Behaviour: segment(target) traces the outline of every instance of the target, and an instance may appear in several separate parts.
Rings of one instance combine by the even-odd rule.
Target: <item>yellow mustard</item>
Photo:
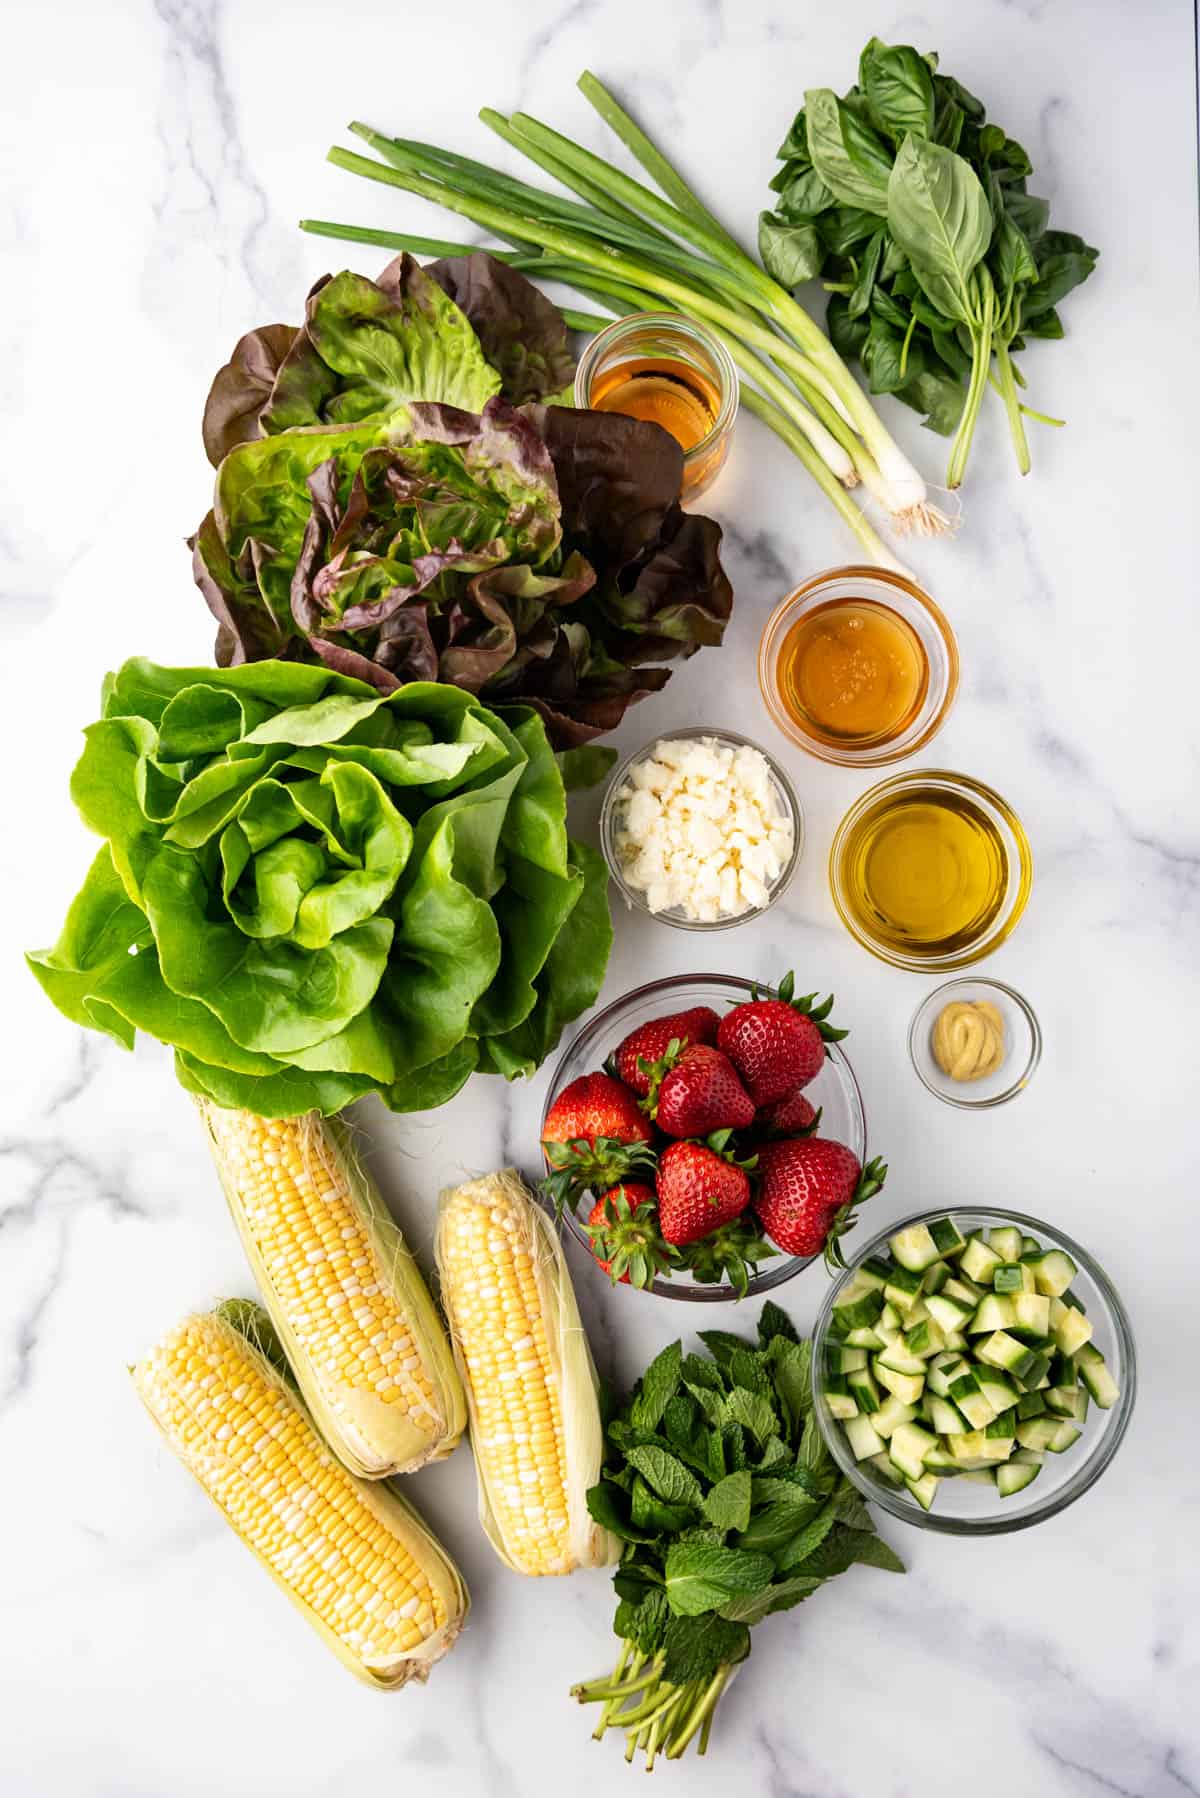
[[[969,1002],[954,1001],[947,1004],[936,1017],[932,1034],[932,1052],[938,1065],[949,1078],[961,1082],[977,1080],[995,1072],[1005,1060],[1004,1024],[1002,1014],[994,1004],[986,1001]]]

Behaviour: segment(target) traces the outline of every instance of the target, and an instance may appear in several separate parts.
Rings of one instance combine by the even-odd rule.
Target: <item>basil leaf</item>
[[[789,131],[777,153],[777,159],[784,160],[798,158],[809,161],[805,113],[803,107],[797,114]]]
[[[929,138],[933,129],[935,108],[933,78],[926,62],[911,46],[883,44],[878,38],[872,38],[860,56],[859,82],[865,93],[871,118],[877,129],[898,143],[908,134]]]
[[[945,436],[952,435],[957,427],[965,398],[965,389],[958,380],[942,372],[926,369],[897,390],[897,397],[917,411],[924,414],[923,423],[926,428]]]
[[[1005,197],[1005,210],[1016,225],[1020,228],[1031,245],[1045,232],[1049,217],[1049,202],[1037,196],[1006,190]]]
[[[970,322],[974,309],[969,287],[970,277],[988,248],[991,236],[991,216],[986,196],[976,174],[964,159],[931,142],[909,138],[902,144],[889,179],[887,216],[890,230],[906,252],[928,298],[948,318]]]
[[[843,295],[836,294],[831,296],[827,309],[826,326],[830,340],[842,358],[848,362],[858,358],[867,338],[869,323],[866,319],[852,319],[849,314],[847,300]]]
[[[896,302],[883,286],[877,282],[872,292],[870,307],[871,312],[883,319],[903,334],[908,329],[909,315]],[[916,342],[915,333],[912,342]]]
[[[791,289],[819,274],[823,265],[825,253],[818,231],[811,222],[789,223],[778,213],[764,211],[759,217],[758,240],[759,255],[767,272],[784,287]]]
[[[882,228],[873,235],[863,260],[854,288],[848,299],[848,315],[852,318],[861,317],[868,310],[882,256],[885,234]]]
[[[999,301],[1002,308],[1018,287],[1038,282],[1039,270],[1024,234],[1016,224],[1008,212],[1003,212],[994,232],[990,258]]]
[[[840,257],[848,256],[859,245],[867,242],[878,228],[878,214],[857,207],[844,206],[821,215],[817,221],[817,228],[826,247],[832,255]]]
[[[839,202],[887,217],[889,158],[884,145],[829,88],[806,91],[805,104],[809,153],[815,169]]]
[[[868,376],[871,393],[896,392],[907,380],[907,365],[904,361],[904,335],[878,315],[872,315],[867,338],[862,351],[862,365]]]
[[[1092,273],[1100,253],[1076,234],[1056,231],[1046,231],[1035,246],[1038,275],[1037,283],[1026,296],[1023,307],[1023,317],[1027,322],[1054,308],[1063,297]]]
[[[773,1562],[765,1555],[697,1542],[675,1543],[668,1550],[665,1566],[665,1588],[670,1609],[678,1615],[694,1615],[716,1609],[738,1594],[753,1594],[768,1585],[774,1572]]]
[[[816,170],[808,165],[798,169],[779,191],[779,211],[789,220],[796,223],[811,219],[835,205],[835,197]]]

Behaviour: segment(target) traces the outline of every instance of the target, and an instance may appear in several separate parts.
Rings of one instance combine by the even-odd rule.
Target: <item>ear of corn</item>
[[[441,1198],[435,1248],[443,1302],[468,1400],[482,1524],[499,1556],[515,1571],[531,1575],[561,1574],[615,1560],[620,1545],[588,1515],[586,1492],[599,1476],[604,1448],[596,1377],[559,1237],[514,1170],[505,1170],[445,1191]]]
[[[260,1292],[309,1408],[327,1441],[347,1467],[364,1479],[409,1472],[452,1451],[467,1422],[464,1397],[444,1328],[419,1270],[372,1182],[357,1164],[344,1128],[317,1115],[276,1120],[202,1103],[201,1109],[224,1190]]]
[[[131,1370],[137,1390],[171,1446],[247,1545],[346,1665],[369,1684],[390,1689],[427,1676],[429,1668],[453,1643],[469,1606],[466,1588],[455,1566],[412,1508],[390,1487],[358,1481],[340,1464],[320,1437],[293,1386],[272,1362],[270,1327],[262,1313],[238,1300],[217,1312],[188,1317]]]

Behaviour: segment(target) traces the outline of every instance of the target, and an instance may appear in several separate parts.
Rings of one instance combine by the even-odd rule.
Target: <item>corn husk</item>
[[[514,1169],[509,1168],[442,1191],[435,1247],[442,1303],[449,1324],[454,1353],[467,1398],[477,1476],[479,1520],[499,1558],[517,1573],[564,1572],[609,1564],[620,1556],[620,1543],[592,1519],[587,1507],[587,1492],[599,1479],[604,1449],[597,1377],[559,1236]],[[498,1487],[497,1468],[480,1432],[479,1397],[472,1380],[464,1334],[463,1308],[446,1260],[446,1222],[451,1206],[478,1205],[491,1212],[496,1205],[511,1207],[517,1223],[516,1241],[532,1260],[549,1358],[549,1381],[558,1396],[565,1437],[567,1532],[563,1564],[552,1568],[531,1568],[505,1530],[505,1509]]]
[[[467,1420],[465,1398],[442,1321],[417,1264],[375,1186],[355,1155],[351,1134],[339,1121],[312,1113],[294,1120],[306,1167],[320,1167],[343,1186],[365,1234],[372,1260],[371,1277],[389,1294],[413,1338],[432,1396],[410,1391],[406,1405],[386,1401],[371,1390],[339,1380],[321,1353],[309,1353],[303,1331],[294,1326],[285,1296],[277,1288],[258,1246],[225,1144],[234,1114],[201,1100],[200,1109],[221,1182],[257,1286],[305,1401],[322,1435],[351,1472],[364,1479],[379,1479],[409,1472],[449,1454],[461,1439]]]
[[[226,1301],[203,1321],[228,1337],[245,1360],[283,1397],[305,1423],[321,1466],[333,1470],[353,1488],[357,1500],[412,1555],[444,1607],[445,1621],[413,1648],[395,1654],[363,1657],[342,1640],[324,1616],[246,1540],[205,1476],[205,1460],[198,1460],[177,1438],[169,1419],[160,1411],[152,1385],[153,1351],[130,1370],[136,1390],[174,1453],[192,1473],[253,1555],[345,1666],[361,1680],[379,1690],[396,1690],[412,1680],[424,1683],[431,1667],[451,1649],[469,1612],[469,1595],[460,1571],[413,1507],[389,1484],[360,1481],[341,1468],[315,1426],[293,1380],[281,1368],[281,1351],[266,1313],[248,1301]],[[217,1452],[210,1440],[204,1447],[205,1458]],[[336,1590],[326,1602],[326,1607],[337,1600]]]

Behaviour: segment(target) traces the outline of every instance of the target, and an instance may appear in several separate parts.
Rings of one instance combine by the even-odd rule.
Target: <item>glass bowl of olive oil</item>
[[[957,692],[959,665],[957,645],[949,623],[929,595],[903,574],[854,564],[818,574],[787,596],[775,610],[764,629],[759,652],[759,680],[767,710],[782,733],[820,759],[848,766],[881,766],[907,757],[926,745],[944,722]]]
[[[1025,908],[1032,885],[1032,857],[1028,839],[1017,815],[997,792],[970,777],[949,771],[922,769],[893,776],[871,788],[851,807],[839,825],[829,854],[832,898],[845,926],[864,947],[893,966],[926,973],[965,967],[990,954],[1012,934]]]
[[[681,500],[695,500],[712,485],[727,459],[739,402],[738,372],[722,340],[683,314],[647,311],[619,319],[591,340],[578,363],[573,394],[577,407],[619,413],[659,425],[675,438],[685,454]]]

